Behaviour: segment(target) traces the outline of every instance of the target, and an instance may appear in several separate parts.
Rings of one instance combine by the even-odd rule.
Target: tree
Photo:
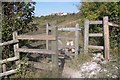
[[[12,33],[15,31],[17,31],[19,34],[28,32],[29,31],[34,29],[33,27],[29,26],[29,23],[32,22],[32,18],[34,17],[34,8],[35,10],[34,4],[36,3],[32,2],[27,2],[29,3],[21,2],[4,2],[2,3],[4,16],[3,19],[2,34],[2,41],[4,42],[10,40],[12,40]],[[6,58],[10,56],[13,52],[12,51],[13,47],[12,49],[13,46],[9,45],[7,47],[6,45],[3,49],[4,58]],[[9,53],[10,55],[7,54]]]

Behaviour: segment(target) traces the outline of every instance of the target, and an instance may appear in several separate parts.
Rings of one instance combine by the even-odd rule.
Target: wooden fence
[[[13,57],[2,60],[1,59],[0,57],[0,66],[2,65],[2,68],[0,67],[1,69],[0,73],[0,77],[9,75],[17,72],[18,69],[19,71],[20,65],[20,52],[35,53],[43,54],[47,54],[52,55],[52,65],[54,74],[52,75],[56,74],[57,77],[58,75],[58,71],[59,67],[58,62],[58,39],[62,38],[64,37],[58,37],[58,30],[67,31],[75,31],[75,44],[74,49],[75,47],[75,53],[76,57],[78,56],[79,40],[80,36],[79,38],[79,32],[81,29],[78,24],[76,24],[76,28],[63,28],[53,27],[49,29],[49,27],[47,24],[46,29],[46,35],[41,35],[43,36],[37,35],[18,35],[17,32],[13,32],[13,40],[7,42],[1,43],[0,44],[0,49],[1,47],[1,46],[10,45],[10,44],[14,44],[14,52],[15,56]],[[119,27],[119,25],[108,22],[108,17],[104,17],[103,20],[104,21],[92,21],[86,20],[84,26],[84,53],[88,53],[88,48],[99,49],[100,49],[104,50],[105,58],[108,62],[109,60],[109,26],[114,26]],[[19,40],[45,40],[46,42],[46,49],[31,49],[23,48],[19,48]],[[87,44],[89,43],[89,37],[104,37],[104,46],[97,46]],[[89,25],[91,24],[102,24],[103,26],[103,33],[89,33]],[[19,66],[15,69],[14,69],[7,71],[6,66],[6,62],[16,61],[16,65]],[[51,41],[51,49],[49,49],[49,41]],[[48,31],[51,30],[51,33]],[[1,52],[0,55],[2,54]]]
[[[104,19],[101,21],[93,21],[85,20],[84,27],[84,53],[88,53],[88,48],[96,49],[100,49],[104,50],[104,55],[106,56],[104,56],[107,62],[108,60],[109,62],[110,57],[109,56],[110,51],[109,53],[110,49],[109,48],[109,26],[112,26],[119,27],[119,25],[112,23],[108,21],[108,17],[106,16],[102,18]],[[89,45],[89,37],[104,37],[104,45],[103,46],[99,46]],[[88,26],[92,24],[102,24],[103,26],[103,33],[89,33],[89,27],[91,26]]]
[[[2,60],[0,60],[0,65],[2,65],[2,73],[0,73],[0,77],[10,75],[17,72],[18,69],[19,71],[20,65],[20,52],[35,53],[43,54],[47,54],[52,55],[52,67],[54,71],[55,69],[55,73],[57,77],[58,75],[58,67],[59,69],[58,62],[58,50],[57,43],[58,45],[57,38],[57,27],[53,27],[52,30],[52,35],[45,35],[41,36],[37,35],[18,35],[17,32],[13,32],[13,40],[7,42],[1,43],[0,42],[0,46],[11,45],[9,44],[14,44],[14,52],[15,56],[13,57]],[[44,49],[31,49],[23,48],[19,48],[19,43],[18,45],[19,40],[48,40],[46,41],[51,40],[52,42],[52,50]],[[7,71],[6,67],[6,63],[8,62],[12,62],[10,61],[16,61],[16,65],[19,66],[15,69],[14,69]]]

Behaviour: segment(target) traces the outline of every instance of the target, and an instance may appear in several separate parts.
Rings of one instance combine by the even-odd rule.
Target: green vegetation
[[[103,20],[101,19],[105,16],[108,16],[109,18],[109,22],[114,22],[112,23],[120,24],[119,17],[120,13],[119,12],[119,2],[98,2],[100,3],[96,2],[91,2],[93,3],[89,2],[84,2],[79,8],[81,12],[82,17],[81,15],[81,17],[84,21],[84,19],[95,20]],[[116,27],[109,27],[110,37],[110,48],[112,49],[111,51],[111,55],[119,55],[113,51],[116,50],[116,52],[119,48],[118,49],[119,44],[120,36],[119,38],[120,34],[120,28]],[[91,25],[92,27],[90,28],[90,32],[102,32],[102,28],[101,27],[103,26],[99,25]],[[98,38],[94,39],[91,39],[90,37],[91,42],[90,40],[90,44],[94,44],[103,45],[103,39]]]
[[[12,32],[17,31],[18,31],[19,34],[22,34],[34,31],[36,31],[38,28],[45,27],[47,22],[48,23],[51,25],[62,26],[75,26],[76,23],[79,23],[81,27],[82,26],[84,25],[84,21],[85,19],[94,20],[103,20],[101,19],[105,16],[107,16],[109,17],[109,21],[118,24],[120,23],[118,18],[120,14],[118,13],[120,12],[118,8],[119,3],[117,2],[98,2],[100,3],[95,2],[89,3],[91,2],[83,2],[81,6],[79,6],[79,8],[80,12],[76,14],[70,14],[63,16],[53,15],[37,17],[34,17],[34,4],[36,3],[28,2],[30,3],[19,2],[15,3],[11,2],[7,3],[7,2],[2,3],[4,14],[2,34],[2,38],[3,42],[10,40],[12,40]],[[110,41],[111,51],[112,58],[117,59],[119,58],[119,49],[120,43],[119,45],[120,39],[120,28],[114,27],[110,27]],[[51,72],[47,71],[44,73],[40,72],[36,70],[28,70],[27,67],[29,65],[23,64],[23,66],[18,74],[17,74],[12,77],[17,77],[17,78],[22,76],[23,78],[26,77],[32,78],[35,77],[49,77],[51,76]],[[69,66],[75,68],[77,68],[79,65],[91,60],[92,56],[90,54],[86,54],[80,53],[79,58],[76,60],[71,61],[68,65]],[[13,51],[13,45],[11,45],[3,47],[3,58],[7,58],[13,56],[14,56]],[[91,25],[90,32],[102,32],[102,30],[101,25]],[[90,39],[90,44],[94,44],[103,45],[103,38],[97,38],[93,39]],[[21,41],[22,43],[20,46],[30,43],[30,41]],[[22,61],[27,61],[27,58],[25,57],[26,59]],[[74,21],[76,21],[75,23],[71,23]],[[82,44],[81,42],[80,44]],[[42,76],[39,76],[40,75]]]

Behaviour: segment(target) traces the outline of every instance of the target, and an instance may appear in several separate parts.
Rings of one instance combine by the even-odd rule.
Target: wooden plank
[[[46,35],[49,35],[48,23],[47,25],[46,23]],[[46,48],[48,51],[49,48],[49,44],[48,46],[49,43],[47,39],[46,41]]]
[[[58,78],[59,74],[59,69],[58,56],[59,52],[58,54],[58,40],[57,35],[58,37],[58,31],[57,33],[58,29],[59,28],[55,27],[53,28],[52,29],[52,35],[55,35],[56,39],[55,41],[52,41],[52,51],[56,52],[55,53],[55,55],[52,55],[52,72],[53,70],[52,74],[54,78]]]
[[[104,53],[106,61],[109,61],[110,57],[109,56],[109,27],[108,20],[108,16],[107,16],[103,18],[103,24],[104,36]]]
[[[97,46],[89,45],[88,48],[95,49],[102,49],[103,51],[104,47],[102,46]]]
[[[55,36],[51,35],[41,35],[43,36],[37,35],[21,35],[17,36],[17,39],[22,40],[56,40]]]
[[[14,45],[14,51],[15,57],[18,57],[16,58],[20,59],[20,55],[18,51],[17,50],[19,47],[18,43]],[[18,40],[16,37],[18,36],[18,35],[16,31],[14,32],[13,33],[13,40],[19,41]],[[17,62],[16,60],[16,64],[20,69],[20,60],[18,60]]]
[[[88,49],[89,37],[89,20],[85,20],[84,27],[85,27],[84,32],[84,53],[88,53]]]
[[[0,64],[6,63],[11,61],[15,61],[19,59],[18,57],[11,57],[13,58],[8,58],[1,61],[0,60]]]
[[[103,37],[103,33],[89,33],[89,37]]]
[[[115,24],[110,22],[108,22],[108,25],[111,26],[120,27],[120,25]]]
[[[78,56],[79,52],[78,54],[79,46],[79,31],[77,31],[79,30],[75,31],[75,57],[77,60]],[[79,24],[76,24],[76,28],[79,28]]]
[[[102,24],[102,21],[89,21],[89,24]]]
[[[10,40],[12,41],[9,41],[1,43],[0,42],[0,46],[4,46],[17,43],[20,41],[16,40]]]
[[[2,2],[0,0],[0,43],[2,43],[2,18],[3,20],[2,16],[3,18],[2,12],[3,14],[2,9]],[[2,61],[2,49],[3,49],[1,45],[0,47],[0,61]],[[0,63],[0,74],[2,71],[2,65]],[[1,79],[1,78],[0,77],[0,79]]]
[[[20,48],[16,50],[19,52],[29,53],[33,53],[46,54],[55,54],[53,51],[44,49],[28,49],[24,48]]]
[[[10,75],[15,73],[19,70],[18,69],[14,69],[9,71],[8,71],[1,73],[0,72],[0,77]]]

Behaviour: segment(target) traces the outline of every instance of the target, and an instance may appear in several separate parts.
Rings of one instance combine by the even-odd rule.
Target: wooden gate
[[[76,59],[78,56],[79,46],[79,42],[80,38],[79,31],[81,31],[81,29],[78,23],[77,25],[76,23],[75,27],[69,27],[71,28],[65,27],[67,28],[63,27],[58,27],[58,31],[68,31],[66,32],[74,31],[75,32],[75,36],[74,36],[71,38],[70,37],[58,36],[58,39],[63,39],[63,38],[65,39],[70,38],[68,39],[74,39],[75,45],[73,46],[63,46],[62,48],[60,45],[58,49],[71,48],[75,48],[75,55]],[[46,34],[49,35],[51,33],[49,31],[51,30],[51,26],[48,26],[48,23],[46,26]],[[49,44],[47,40],[46,42],[46,46],[48,50],[49,49],[49,45],[47,44]]]
[[[119,25],[112,23],[108,21],[108,16],[104,16],[106,17],[103,17],[103,22],[102,20],[100,21],[93,21],[85,20],[84,27],[84,53],[88,53],[88,48],[96,49],[100,49],[104,50],[104,55],[106,56],[104,56],[107,62],[108,60],[109,62],[110,57],[109,56],[110,51],[109,53],[110,50],[109,45],[109,26],[114,26],[118,27]],[[99,46],[89,45],[89,37],[104,37],[104,45],[103,46]],[[92,24],[102,24],[103,26],[103,33],[89,33],[89,25],[91,25]]]

